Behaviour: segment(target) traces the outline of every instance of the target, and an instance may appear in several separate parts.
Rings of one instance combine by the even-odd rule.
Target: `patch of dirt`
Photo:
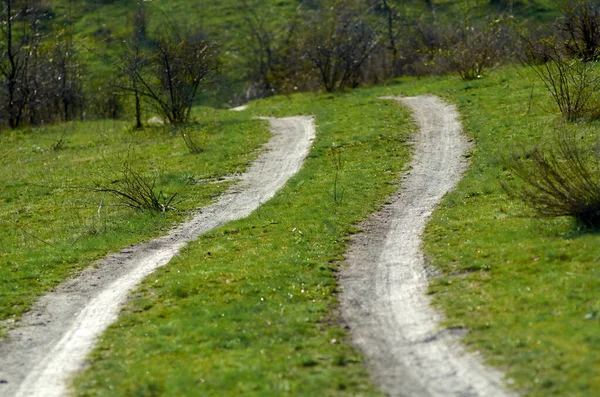
[[[442,315],[431,308],[427,292],[429,271],[424,263],[420,238],[429,217],[446,192],[452,189],[459,180],[467,166],[464,156],[470,147],[462,132],[457,110],[433,95],[409,98],[386,97],[382,99],[395,99],[412,110],[420,131],[414,136],[414,155],[410,170],[402,178],[402,187],[389,204],[361,225],[363,232],[353,236],[340,279],[342,291],[340,297],[343,318],[350,327],[353,343],[365,354],[374,382],[391,396],[424,397],[473,396],[494,397],[511,395],[503,387],[501,373],[484,366],[479,356],[465,351],[460,342],[464,329],[441,329]]]
[[[301,166],[308,153],[315,135],[314,119],[310,117],[292,117],[281,119],[268,118],[273,136],[262,153],[245,174],[240,176],[241,181],[214,204],[201,210],[194,218],[173,230],[166,236],[147,242],[132,246],[106,258],[85,270],[80,276],[63,284],[55,291],[43,297],[0,344],[0,396],[38,397],[63,396],[71,376],[84,366],[86,357],[93,347],[96,339],[117,317],[121,306],[139,282],[159,267],[165,265],[187,242],[196,239],[199,235],[230,221],[245,217],[273,196]]]

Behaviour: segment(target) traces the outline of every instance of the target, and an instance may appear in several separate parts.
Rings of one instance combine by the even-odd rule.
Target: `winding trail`
[[[9,337],[0,342],[0,396],[37,397],[61,396],[66,394],[68,382],[77,370],[81,369],[98,336],[116,319],[121,306],[138,283],[156,269],[166,264],[188,242],[195,239],[200,235],[227,222],[247,216],[261,204],[270,199],[301,166],[315,136],[314,120],[310,117],[291,117],[282,119],[269,119],[273,135],[265,150],[242,177],[240,182],[216,203],[204,209],[190,221],[175,229],[166,236],[130,247],[99,262],[98,266],[88,268],[78,277],[61,285],[57,290],[43,297],[30,312],[23,316],[19,327],[10,332]]]
[[[463,156],[470,147],[462,133],[456,109],[434,96],[420,96],[409,98],[385,97],[397,100],[411,109],[420,129],[415,138],[414,157],[411,170],[404,177],[402,187],[390,204],[361,225],[364,232],[353,236],[346,258],[347,265],[340,277],[342,291],[340,299],[343,317],[350,327],[353,341],[365,355],[375,383],[392,396],[421,397],[479,396],[484,397],[510,396],[502,387],[502,374],[483,366],[480,357],[463,349],[460,343],[461,330],[440,329],[441,315],[431,308],[427,294],[428,278],[423,256],[420,250],[422,232],[429,217],[446,192],[452,189],[459,180],[467,166]]]

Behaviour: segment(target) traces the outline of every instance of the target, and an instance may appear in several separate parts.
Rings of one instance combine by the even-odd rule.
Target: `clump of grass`
[[[114,187],[105,186],[92,189],[97,192],[109,193],[117,197],[120,202],[124,205],[131,208],[141,210],[148,210],[160,212],[164,212],[175,209],[171,204],[179,192],[168,194],[164,194],[162,190],[157,190],[156,182],[158,175],[157,173],[149,177],[133,167],[129,162],[124,162],[122,169],[118,172],[113,174],[118,178],[112,182]]]
[[[189,149],[190,153],[195,154],[199,154],[203,152],[203,146],[199,143],[198,142],[187,129],[182,129],[181,131],[181,135],[187,148]]]

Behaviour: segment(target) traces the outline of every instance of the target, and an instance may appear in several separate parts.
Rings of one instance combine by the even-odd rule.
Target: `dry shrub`
[[[335,0],[327,7],[307,18],[305,29],[304,53],[318,75],[321,87],[329,92],[343,89],[347,87],[355,88],[362,82],[368,59],[377,46],[379,38],[376,31],[368,23],[364,15],[366,11],[362,6],[354,3]]]
[[[122,169],[118,172],[112,172],[114,179],[110,184],[112,186],[103,186],[92,189],[97,192],[109,193],[117,197],[121,204],[136,209],[163,212],[175,209],[171,205],[179,193],[168,195],[156,189],[157,174],[149,177],[132,167],[130,163],[124,162]]]
[[[552,39],[545,39],[534,43],[525,40],[529,54],[525,60],[534,70],[549,92],[564,118],[568,120],[575,120],[582,117],[595,116],[597,112],[597,104],[595,99],[600,85],[600,73],[596,62],[585,62],[579,59],[570,57],[563,52],[560,46]],[[546,60],[540,64],[539,60]]]
[[[591,0],[563,0],[559,8],[563,16],[557,20],[556,27],[563,37],[562,41],[565,48],[571,55],[580,59],[586,62],[597,60],[600,53],[600,5],[597,1]]]
[[[481,77],[486,69],[497,66],[510,56],[511,38],[507,20],[499,18],[482,23],[476,22],[453,27],[446,36],[446,40],[443,47],[439,49],[439,55],[446,59],[448,71],[458,73],[463,80],[471,80]]]
[[[572,217],[589,227],[596,228],[600,227],[600,147],[598,143],[591,145],[584,139],[578,138],[571,133],[563,132],[555,137],[551,144],[543,148],[536,147],[527,155],[516,156],[509,163],[509,167],[514,174],[525,183],[520,190],[508,189],[512,194],[521,198],[540,217],[554,217],[567,216]]]

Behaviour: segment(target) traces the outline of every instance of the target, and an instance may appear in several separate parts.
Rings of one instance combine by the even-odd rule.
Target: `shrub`
[[[600,6],[597,1],[585,0],[564,0],[559,8],[563,16],[557,20],[556,27],[564,36],[563,44],[570,54],[580,59],[585,62],[596,60],[600,54]]]
[[[354,2],[332,1],[331,7],[325,7],[307,19],[304,46],[304,52],[306,57],[312,64],[318,74],[321,85],[328,92],[344,89],[346,87],[356,87],[362,82],[364,70],[368,59],[378,43],[377,32],[368,24],[364,15],[366,11]]]
[[[173,125],[184,123],[190,121],[190,113],[198,91],[204,88],[215,79],[220,72],[221,63],[216,42],[203,39],[201,34],[190,32],[184,36],[180,34],[178,29],[175,25],[169,24],[169,28],[156,40],[150,48],[143,47],[136,35],[138,31],[134,31],[132,38],[126,44],[125,52],[119,62],[114,65],[121,76],[121,80],[116,82],[115,87],[134,96],[136,109],[136,129],[141,127],[140,101],[143,97],[149,105],[168,122]]]
[[[121,204],[135,209],[162,212],[175,209],[171,206],[178,193],[174,193],[170,195],[166,195],[161,191],[157,191],[156,186],[157,175],[150,177],[144,175],[139,171],[132,167],[130,163],[124,162],[122,169],[118,172],[112,172],[113,181],[109,184],[92,189],[93,191],[107,193],[111,194],[117,197]]]
[[[537,43],[527,42],[529,55],[526,61],[534,70],[549,92],[564,118],[568,120],[574,120],[586,116],[594,116],[597,109],[593,100],[600,86],[600,75],[596,62],[584,62],[576,58],[570,58],[562,52],[553,39],[547,39]],[[544,59],[547,61],[539,64],[537,59]]]
[[[481,77],[486,69],[498,65],[509,55],[511,42],[507,24],[504,19],[500,18],[483,23],[470,23],[463,25],[451,27],[445,41],[444,46],[440,49],[439,54],[446,59],[448,71],[458,73],[463,80],[472,80]]]
[[[284,25],[272,23],[278,18],[273,15],[273,9],[269,8],[261,13],[256,6],[256,2],[241,1],[243,7],[245,26],[244,34],[246,45],[241,46],[239,50],[241,55],[245,62],[246,76],[250,84],[245,94],[244,102],[251,99],[281,93],[290,93],[299,89],[304,90],[311,88],[310,79],[310,70],[307,66],[307,62],[303,58],[301,42],[302,41],[301,22],[299,14],[290,17]]]
[[[516,176],[524,182],[523,188],[517,191],[509,188],[509,192],[519,197],[541,217],[550,217],[569,216],[590,227],[596,228],[600,227],[600,147],[598,143],[591,145],[583,139],[575,137],[573,134],[565,132],[556,136],[549,146],[542,148],[535,148],[525,156],[516,156],[509,163],[509,167]]]

